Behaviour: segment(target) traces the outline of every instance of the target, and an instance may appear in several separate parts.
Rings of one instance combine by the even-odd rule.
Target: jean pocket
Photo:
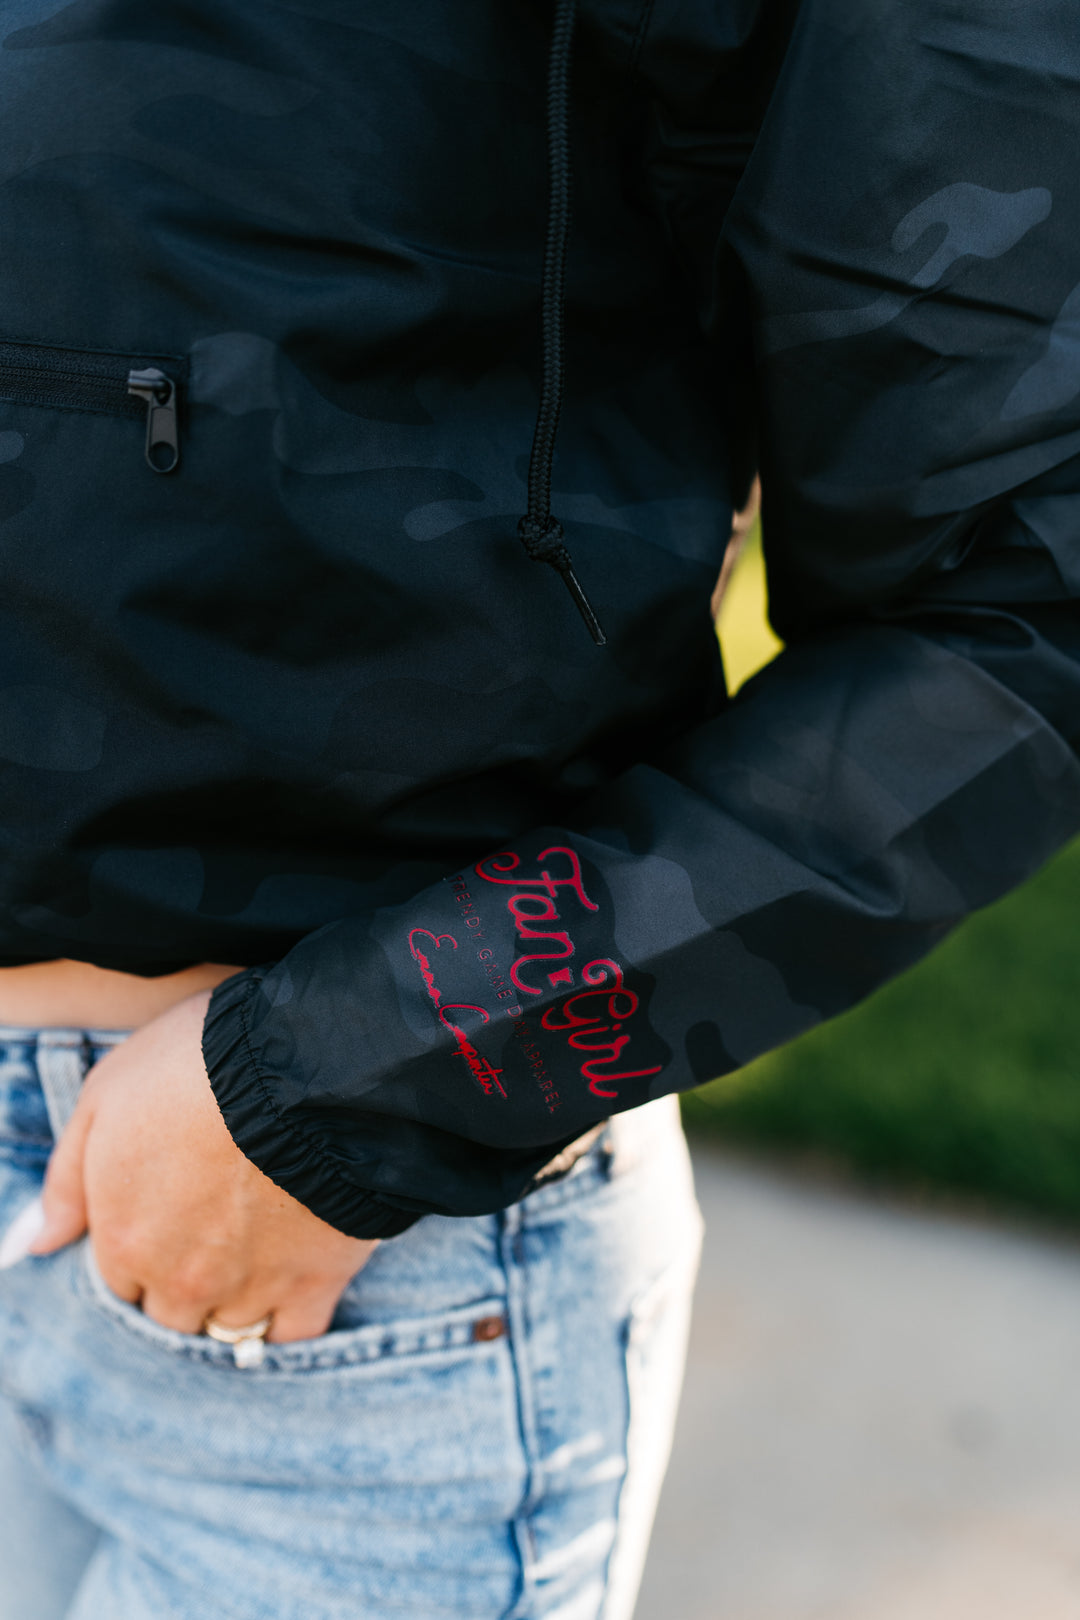
[[[349,1368],[375,1368],[420,1358],[457,1358],[489,1352],[506,1336],[505,1301],[493,1297],[429,1315],[329,1332],[317,1338],[265,1344],[262,1357],[253,1365],[243,1365],[230,1346],[201,1335],[191,1335],[160,1325],[133,1305],[118,1298],[106,1285],[87,1239],[79,1245],[79,1288],[93,1309],[152,1352],[199,1362],[227,1373],[242,1371],[246,1375],[316,1374]]]

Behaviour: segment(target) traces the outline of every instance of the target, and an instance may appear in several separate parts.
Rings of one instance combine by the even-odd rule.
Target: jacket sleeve
[[[496,1210],[522,1194],[554,1154],[608,1114],[722,1074],[845,1008],[923,955],[965,915],[1015,886],[1080,826],[1080,300],[1080,40],[1069,0],[1013,4],[804,0],[764,121],[722,231],[701,231],[708,97],[694,109],[695,141],[679,140],[680,107],[667,107],[664,185],[677,198],[678,149],[694,148],[692,268],[715,289],[702,314],[712,340],[754,354],[745,388],[757,401],[772,616],[787,649],[730,704],[582,804],[571,825],[540,828],[452,874],[406,905],[339,922],[307,937],[282,962],[235,976],[214,994],[204,1040],[213,1086],[233,1137],[257,1165],[331,1223],[358,1236],[389,1236],[426,1211],[467,1214]],[[715,5],[656,0],[652,42],[670,80],[681,50],[700,63]]]

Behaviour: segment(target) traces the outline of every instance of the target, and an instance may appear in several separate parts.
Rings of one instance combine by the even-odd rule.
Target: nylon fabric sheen
[[[539,385],[541,260],[546,226],[545,75],[554,15],[548,0],[159,0],[7,0],[0,43],[0,747],[3,841],[0,952],[9,964],[67,956],[150,975],[203,959],[251,964],[215,993],[205,1039],[213,1085],[236,1141],[270,1175],[343,1231],[387,1236],[426,1211],[479,1214],[517,1199],[561,1150],[608,1114],[721,1074],[857,1001],[1035,868],[1080,826],[1080,246],[1080,36],[1072,0],[584,0],[577,17],[570,118],[575,210],[567,264],[567,377],[551,504],[610,645],[593,647],[559,578],[530,564],[516,538]],[[707,608],[731,519],[759,464],[773,620],[788,650],[729,703]],[[148,370],[179,400],[180,464],[162,477],[143,458]]]

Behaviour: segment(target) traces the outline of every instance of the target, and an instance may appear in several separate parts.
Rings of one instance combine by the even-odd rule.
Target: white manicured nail
[[[10,1268],[26,1257],[32,1244],[44,1228],[45,1214],[40,1198],[36,1198],[20,1212],[0,1241],[0,1270]]]

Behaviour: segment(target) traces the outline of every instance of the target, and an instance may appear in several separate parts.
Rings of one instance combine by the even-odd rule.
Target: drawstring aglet
[[[575,574],[568,554],[565,566],[556,565],[595,644],[599,647],[605,646],[607,639],[588,598]]]
[[[519,521],[518,534],[524,548],[531,560],[549,564],[560,574],[596,646],[605,646],[607,639],[594,610],[574,571],[571,555],[565,544],[563,528],[556,519],[549,514],[543,523],[527,515]]]

